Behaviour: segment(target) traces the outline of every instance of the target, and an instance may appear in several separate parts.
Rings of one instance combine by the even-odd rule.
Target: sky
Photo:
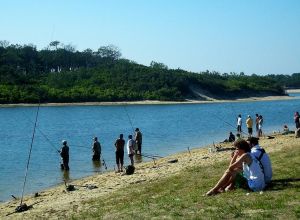
[[[100,47],[112,44],[121,49],[122,57],[147,66],[153,61],[163,63],[173,70],[178,68],[193,72],[212,71],[217,71],[221,73],[240,72],[250,75],[254,73],[259,75],[274,74],[291,74],[300,72],[300,0],[149,0],[0,0],[1,7],[0,20],[0,40],[6,40],[13,44],[35,44],[38,50],[45,48],[52,41],[57,40],[64,44],[72,44],[79,52],[89,48],[95,51]]]

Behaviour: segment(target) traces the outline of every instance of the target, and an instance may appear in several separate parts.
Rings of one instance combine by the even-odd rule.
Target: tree
[[[168,68],[168,66],[162,63],[157,62],[153,61],[150,63],[150,67],[156,69],[162,69],[167,70]]]
[[[64,45],[63,47],[66,51],[74,53],[76,51],[76,47],[71,44],[66,44],[68,45]]]
[[[112,60],[116,60],[120,59],[121,55],[120,49],[117,47],[113,45],[109,45],[107,46],[103,46],[98,49],[97,54],[99,56],[102,58],[108,58]]]
[[[57,50],[57,48],[60,43],[60,42],[56,40],[57,41],[54,41],[50,42],[49,46],[51,47],[55,47],[55,50]]]
[[[6,48],[10,45],[9,41],[3,40],[1,40],[0,43],[0,47]]]

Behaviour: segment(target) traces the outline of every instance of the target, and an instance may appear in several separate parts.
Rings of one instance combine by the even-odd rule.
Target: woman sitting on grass
[[[245,185],[249,189],[253,191],[259,191],[263,190],[265,186],[264,175],[262,170],[257,159],[249,153],[251,150],[249,145],[246,141],[241,139],[233,143],[237,150],[234,155],[228,168],[223,175],[216,185],[210,190],[205,194],[208,196],[214,195],[221,192],[234,189],[235,185],[239,185],[240,186]]]

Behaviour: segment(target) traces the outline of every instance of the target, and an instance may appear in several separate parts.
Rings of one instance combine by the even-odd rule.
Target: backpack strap
[[[260,162],[265,152],[266,151],[262,148],[260,149],[256,149],[259,150],[261,152],[260,156],[257,158]]]
[[[264,167],[261,161],[262,158],[265,152],[266,151],[262,148],[258,149],[257,150],[261,152],[259,156],[260,157],[255,157],[258,161],[263,173],[264,173]]]

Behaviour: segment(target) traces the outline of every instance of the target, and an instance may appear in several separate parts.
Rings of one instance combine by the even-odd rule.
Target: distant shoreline
[[[286,92],[289,93],[300,93],[300,89],[287,89]]]
[[[200,104],[215,103],[236,102],[243,102],[264,101],[285,100],[297,99],[296,97],[286,96],[268,96],[264,97],[255,97],[245,98],[226,100],[216,100],[218,99],[210,100],[197,100],[175,101],[163,101],[151,100],[135,101],[113,102],[88,102],[68,103],[42,103],[41,106],[101,106],[134,105],[159,105],[180,104]],[[38,104],[26,103],[19,103],[17,104],[0,104],[0,107],[23,107],[38,106]],[[286,90],[293,93],[296,93],[295,90]],[[300,88],[298,91],[300,94]]]

